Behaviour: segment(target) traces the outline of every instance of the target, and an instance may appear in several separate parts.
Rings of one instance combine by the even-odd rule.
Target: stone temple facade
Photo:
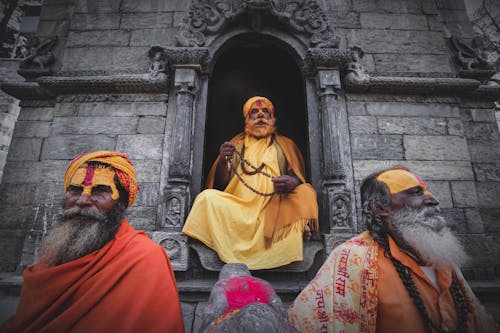
[[[463,272],[485,304],[500,319],[500,140],[493,101],[500,99],[500,87],[489,81],[495,70],[473,45],[474,34],[461,0],[128,0],[45,0],[38,30],[39,42],[18,68],[21,76],[2,81],[3,101],[19,100],[20,109],[5,108],[19,113],[6,159],[0,190],[0,291],[2,315],[12,312],[20,289],[22,269],[36,260],[40,243],[62,209],[64,171],[70,159],[89,150],[119,150],[132,157],[142,189],[137,202],[128,211],[129,221],[167,249],[176,272],[187,332],[197,331],[199,317],[222,264],[214,253],[181,233],[184,220],[222,141],[242,130],[241,107],[245,98],[257,93],[270,97],[276,105],[279,131],[297,141],[307,161],[309,179],[317,191],[320,208],[320,231],[305,247],[305,261],[270,270],[252,273],[271,282],[286,304],[291,301],[312,277],[333,247],[364,229],[359,210],[359,181],[365,176],[386,166],[407,165],[428,182],[452,228],[458,233],[473,259]]]

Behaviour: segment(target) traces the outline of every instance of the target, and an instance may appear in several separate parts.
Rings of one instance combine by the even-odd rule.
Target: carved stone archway
[[[318,194],[321,232],[324,236],[326,251],[331,250],[338,238],[344,238],[357,230],[354,198],[354,189],[345,103],[338,103],[345,98],[341,89],[340,73],[347,61],[347,51],[339,49],[339,40],[330,28],[321,8],[316,1],[280,0],[197,0],[191,4],[189,12],[180,27],[177,39],[180,46],[165,48],[164,52],[171,68],[173,77],[167,113],[172,120],[169,161],[162,184],[164,199],[175,197],[181,201],[180,206],[185,208],[181,215],[185,218],[192,200],[201,187],[204,138],[209,77],[220,51],[228,40],[238,35],[250,33],[273,37],[291,50],[303,74],[306,91],[310,159],[312,183]],[[168,220],[166,214],[168,210],[166,206],[159,213],[160,221]],[[179,232],[182,227],[169,226],[168,230]],[[339,224],[339,216],[344,216]],[[342,212],[335,211],[342,208]]]

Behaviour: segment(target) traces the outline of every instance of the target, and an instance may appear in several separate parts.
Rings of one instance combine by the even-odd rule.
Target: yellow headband
[[[119,193],[116,187],[114,180],[116,174],[114,170],[110,167],[96,166],[91,165],[91,166],[84,164],[83,166],[77,169],[72,178],[70,182],[71,185],[83,187],[82,195],[91,195],[93,187],[101,185],[109,186],[112,191],[112,199],[117,201],[119,197]]]
[[[379,174],[376,178],[378,181],[382,182],[387,186],[389,190],[391,195],[396,194],[411,188],[418,186],[422,187],[425,195],[430,195],[431,193],[427,191],[427,186],[423,180],[419,177],[413,173],[407,170],[403,169],[390,169]]]
[[[261,103],[264,105],[259,107],[266,107],[271,111],[269,112],[274,113],[274,107],[271,101],[265,97],[259,96],[255,96],[247,100],[243,107],[243,114],[245,119],[255,103]]]
[[[135,171],[131,161],[127,155],[123,153],[111,151],[96,151],[83,154],[74,159],[67,168],[64,178],[64,189],[67,191],[74,174],[80,167],[88,162],[94,161],[109,165],[113,167],[120,184],[127,192],[129,197],[128,203],[128,207],[132,205],[135,201],[140,188],[137,183]]]

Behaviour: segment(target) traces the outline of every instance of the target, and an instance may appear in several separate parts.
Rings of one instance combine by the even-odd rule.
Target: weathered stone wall
[[[463,239],[468,251],[474,258],[474,270],[467,271],[469,277],[477,279],[493,279],[498,277],[500,250],[498,246],[498,210],[500,202],[498,176],[499,164],[498,144],[499,136],[491,103],[481,104],[450,99],[421,99],[393,101],[381,101],[385,96],[361,96],[351,95],[348,104],[354,169],[357,183],[368,174],[386,167],[405,164],[426,180],[432,193],[439,199],[441,207],[451,226]]]
[[[18,100],[0,90],[0,181],[2,178],[3,170],[5,165],[14,127],[19,111]],[[15,59],[0,59],[0,80],[19,80],[20,78],[17,74],[17,68],[19,64],[19,60]]]

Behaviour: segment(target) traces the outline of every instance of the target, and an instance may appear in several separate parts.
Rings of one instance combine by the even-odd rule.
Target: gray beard
[[[421,209],[404,208],[397,211],[389,218],[389,222],[396,228],[404,240],[416,253],[423,260],[427,263],[435,267],[463,266],[469,259],[462,245],[458,239],[446,225],[445,219],[440,215],[438,207],[425,207]]]
[[[116,205],[108,215],[85,208],[70,208],[63,211],[57,224],[48,234],[44,240],[42,246],[42,260],[49,266],[55,266],[75,260],[101,248],[113,238],[121,224],[122,212]]]

